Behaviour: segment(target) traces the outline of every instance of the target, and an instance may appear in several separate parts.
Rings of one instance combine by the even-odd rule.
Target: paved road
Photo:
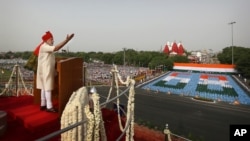
[[[189,97],[184,97],[176,95],[169,95],[161,93],[150,92],[138,88],[136,89],[135,104],[135,118],[145,121],[149,121],[151,125],[155,125],[161,128],[164,128],[166,123],[168,124],[171,131],[176,134],[188,137],[190,134],[196,139],[200,139],[206,141],[229,141],[229,124],[250,124],[250,106],[242,105],[231,105],[227,103],[207,103],[193,100]],[[103,94],[108,94],[106,88],[101,90]]]

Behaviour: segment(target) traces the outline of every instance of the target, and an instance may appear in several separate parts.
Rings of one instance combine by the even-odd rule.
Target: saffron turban
[[[35,56],[38,56],[40,48],[41,45],[45,42],[51,38],[53,38],[53,36],[51,32],[49,31],[48,31],[42,36],[42,40],[44,40],[35,48],[34,52],[33,52]]]
[[[53,36],[50,31],[47,31],[42,37],[42,39],[44,42],[51,38],[53,38]]]

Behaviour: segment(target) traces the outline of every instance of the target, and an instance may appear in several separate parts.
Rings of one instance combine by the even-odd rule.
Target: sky
[[[0,0],[0,16],[1,20],[0,25],[0,52],[14,51],[33,51],[37,45],[41,42],[42,35],[47,31],[52,31],[54,38],[54,45],[58,44],[66,38],[67,34],[75,33],[74,37],[63,49],[73,52],[112,52],[121,51],[125,48],[140,51],[158,51],[164,48],[167,42],[181,42],[186,51],[209,50],[216,52],[220,51],[224,48],[232,45],[246,47],[250,47],[250,0]],[[231,22],[237,22],[233,25],[227,24]]]

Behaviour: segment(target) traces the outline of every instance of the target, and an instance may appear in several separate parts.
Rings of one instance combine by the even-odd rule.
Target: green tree
[[[232,47],[227,47],[223,49],[222,52],[217,55],[218,56],[218,60],[223,64],[232,64],[232,59],[234,59],[234,63],[238,72],[242,73],[243,76],[247,78],[250,78],[250,66],[249,62],[250,56],[249,57],[250,50],[249,48],[241,47],[233,47],[233,54],[232,53]],[[233,55],[233,57],[231,56]]]
[[[125,63],[126,61],[127,65],[132,66],[136,66],[136,62],[138,62],[138,54],[135,50],[131,49],[127,49],[126,51],[125,49]]]
[[[232,62],[232,47],[227,47],[223,49],[222,52],[217,55],[219,61],[223,64],[231,64]]]
[[[249,49],[247,48],[242,47],[238,47],[234,46],[232,50],[232,47],[227,47],[222,50],[222,52],[217,55],[219,61],[223,64],[232,64],[232,60],[233,58],[234,60],[233,62],[237,62],[238,59],[241,58],[242,55],[246,53]],[[233,55],[232,53],[233,50]]]
[[[165,69],[170,70],[174,69],[173,68],[173,60],[172,60],[168,58],[165,63],[165,67],[164,65]]]
[[[27,51],[26,51],[22,53],[21,58],[25,60],[28,60],[30,56],[31,56],[33,52]]]
[[[6,53],[5,54],[3,59],[12,59],[14,57],[14,53],[10,51]]]
[[[152,58],[152,54],[150,52],[144,51],[140,51],[139,53],[138,51],[138,56],[137,57],[138,61],[138,65],[144,67],[148,67],[148,65],[150,61]]]
[[[115,53],[113,60],[113,63],[117,65],[123,65],[124,63],[124,59],[123,61],[124,57],[124,52],[122,51],[118,51],[120,52]]]
[[[102,56],[101,60],[104,61],[105,64],[113,64],[114,60],[114,58],[115,54],[111,53],[104,53]]]
[[[243,53],[242,53],[241,57],[240,55],[239,57],[235,63],[237,64],[236,67],[236,68],[238,71],[238,72],[242,73],[244,77],[249,78],[250,78],[250,60],[249,62],[250,58],[250,54],[249,56],[250,52],[250,49],[249,49]]]
[[[172,60],[172,62],[181,63],[188,63],[189,61],[187,57],[188,56],[183,56],[177,55],[175,56],[169,57],[170,60]]]
[[[153,57],[151,61],[149,63],[149,67],[151,68],[155,68],[160,66],[163,67],[161,66],[166,66],[167,64],[167,55],[163,54],[161,54],[161,55]]]

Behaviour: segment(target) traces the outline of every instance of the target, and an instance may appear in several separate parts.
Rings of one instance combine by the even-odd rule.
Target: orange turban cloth
[[[42,36],[42,39],[44,42],[51,38],[53,38],[53,36],[50,31],[48,31],[45,33],[46,34]]]
[[[39,44],[35,49],[33,53],[34,53],[34,55],[38,56],[40,48],[41,45],[49,39],[54,37],[53,36],[50,31],[47,31],[42,37],[42,41],[43,39],[42,43]]]

